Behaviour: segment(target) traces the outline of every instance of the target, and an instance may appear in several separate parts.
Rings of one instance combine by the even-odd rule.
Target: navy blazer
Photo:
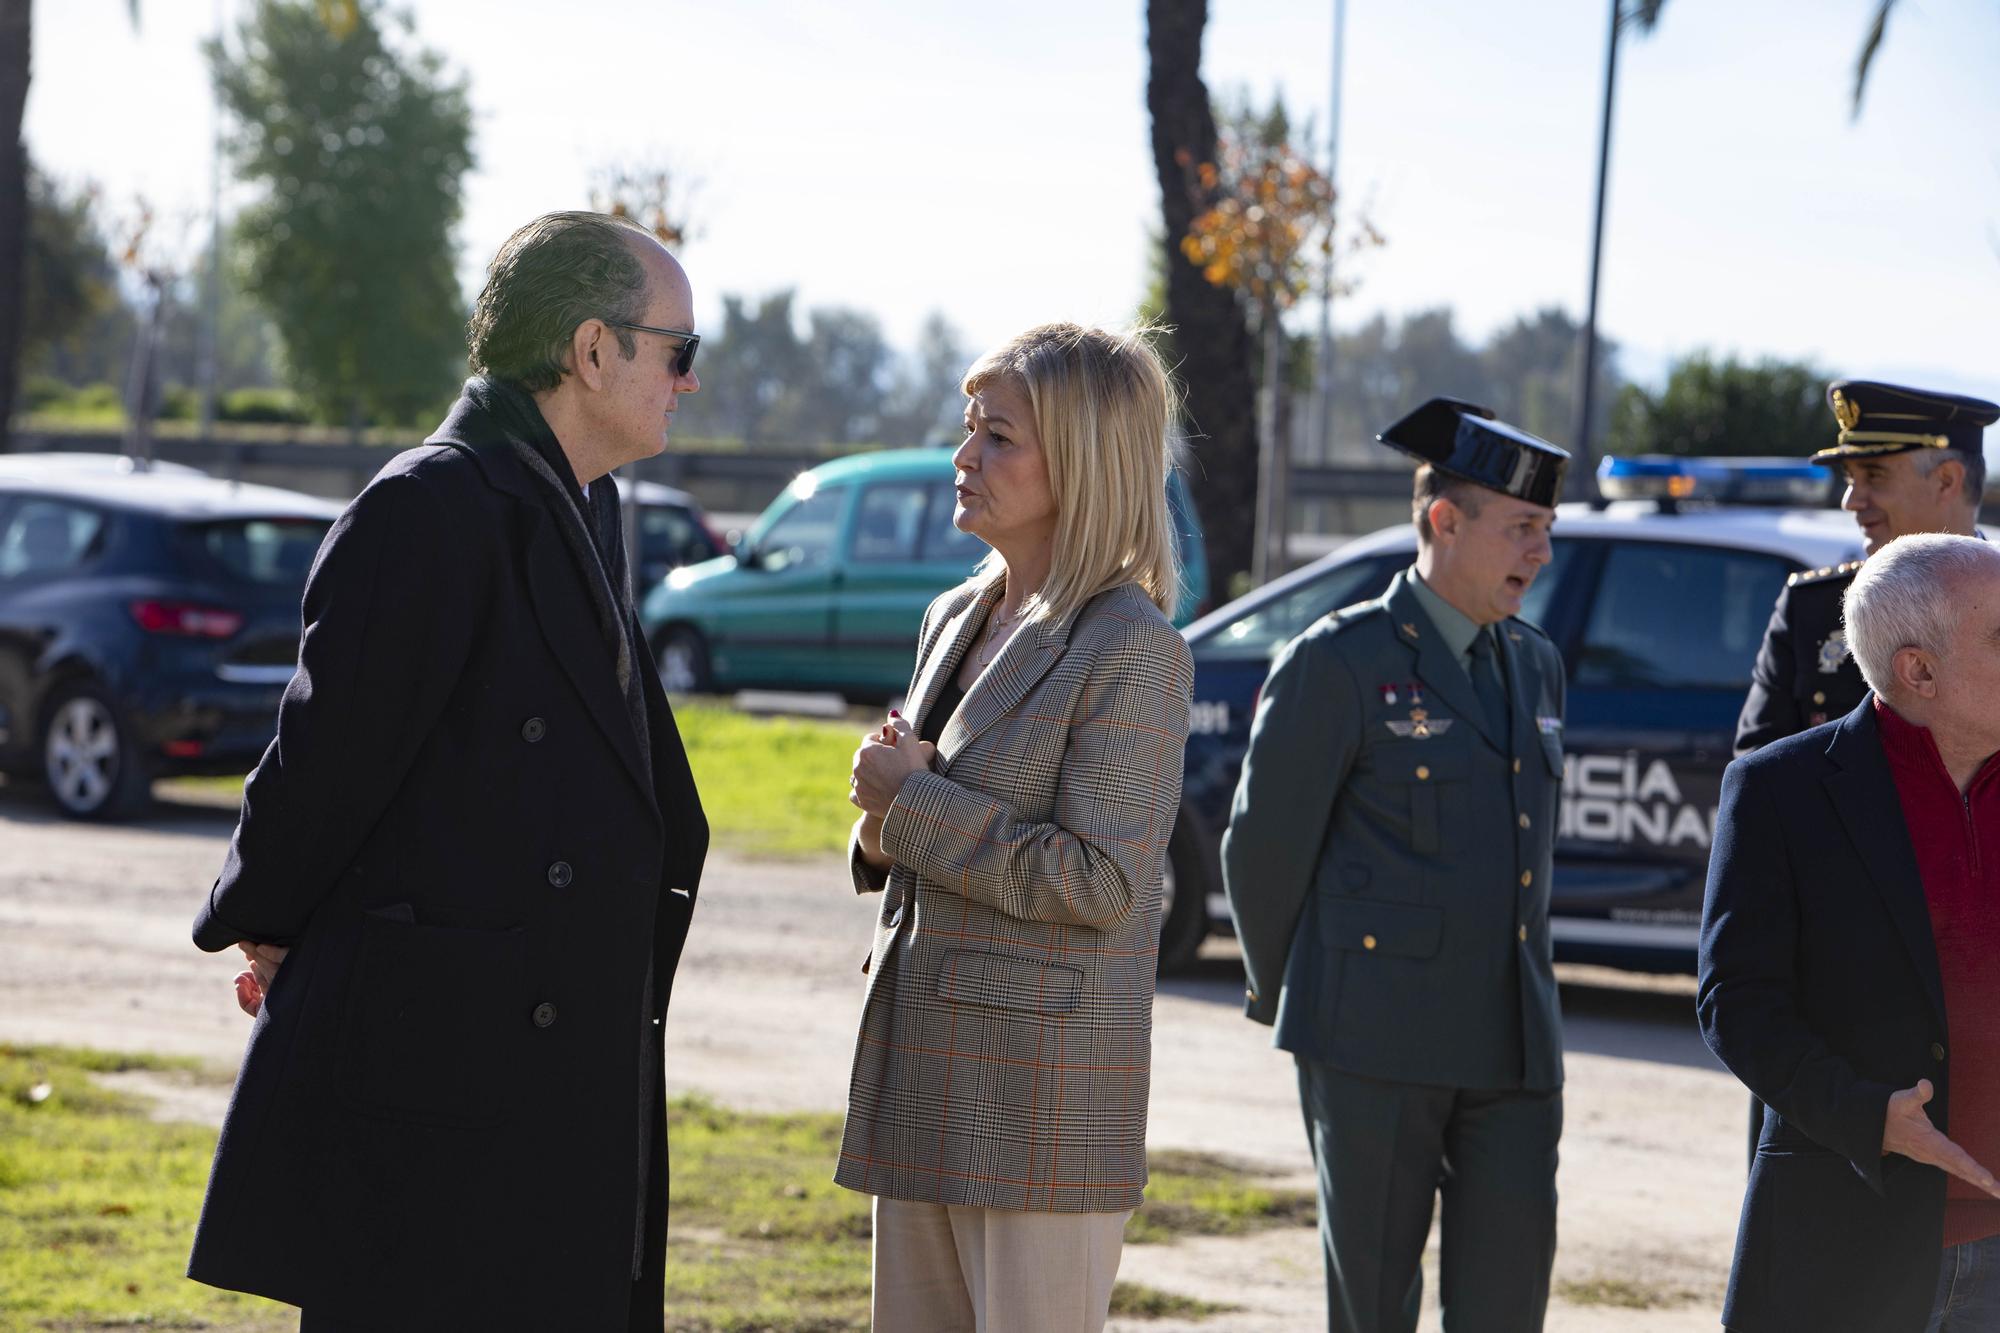
[[[1945,1176],[1941,1170],[1880,1151],[1890,1093],[1930,1078],[1936,1094],[1926,1110],[1945,1131],[1950,1067],[1942,984],[1923,886],[1869,695],[1846,717],[1778,741],[1732,763],[1725,772],[1707,883],[1700,948],[1698,1010],[1707,1045],[1771,1110],[1764,1122],[1746,1193],[1723,1319],[1739,1333],[1921,1333],[1933,1300],[1941,1255]]]
[[[256,1022],[225,1122],[189,1267],[195,1279],[303,1305],[332,1327],[380,1330],[660,1329],[666,1182],[661,1058],[640,1058],[650,1023],[663,1018],[706,849],[706,826],[669,707],[651,670],[642,671],[652,762],[644,762],[586,586],[540,486],[478,420],[458,413],[435,444],[394,459],[334,525],[307,584],[300,665],[281,706],[276,740],[250,779],[228,860],[194,927],[198,945],[216,951],[245,938],[292,946]]]

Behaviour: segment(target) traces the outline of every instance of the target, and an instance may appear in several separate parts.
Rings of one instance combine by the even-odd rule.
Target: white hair
[[[1912,534],[1893,540],[1867,559],[1842,598],[1842,613],[1848,644],[1866,682],[1880,696],[1887,697],[1897,651],[1913,646],[1941,658],[1950,642],[1958,617],[1964,582],[1981,574],[2000,572],[2000,549],[1972,537],[1942,534]]]

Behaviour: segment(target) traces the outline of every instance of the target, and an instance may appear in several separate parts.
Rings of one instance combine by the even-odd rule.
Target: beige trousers
[[[908,1202],[878,1197],[874,1201],[872,1323],[873,1333],[1100,1333],[1105,1323],[1129,1213],[1037,1213]]]

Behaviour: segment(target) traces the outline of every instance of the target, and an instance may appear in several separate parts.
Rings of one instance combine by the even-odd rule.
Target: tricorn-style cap
[[[1839,427],[1836,444],[1811,455],[1813,463],[1834,464],[1849,458],[1886,455],[1930,448],[1950,449],[1976,456],[1981,453],[1983,429],[2000,417],[2000,405],[1967,396],[1869,381],[1847,380],[1831,383],[1826,395]]]
[[[1564,450],[1496,418],[1491,409],[1455,399],[1436,396],[1381,432],[1376,439],[1400,450],[1450,476],[1539,505],[1554,507],[1560,497],[1569,456]]]

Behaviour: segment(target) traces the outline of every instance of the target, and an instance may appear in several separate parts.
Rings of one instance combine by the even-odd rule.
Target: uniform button
[[[545,1029],[553,1025],[557,1016],[556,1008],[552,1003],[542,1002],[536,1006],[532,1012],[532,1020],[535,1026]]]
[[[567,887],[572,881],[573,875],[572,867],[565,861],[559,860],[549,865],[546,875],[548,883],[554,887],[559,889]]]
[[[539,742],[546,735],[546,723],[541,717],[530,717],[523,723],[520,734],[525,742],[532,743]]]
[[[1515,774],[1519,774],[1522,768],[1521,761],[1517,758],[1512,761],[1512,769]]]
[[[1526,887],[1531,886],[1533,879],[1532,871],[1523,871],[1520,877],[1520,883],[1522,887]]]
[[[1524,923],[1518,927],[1517,936],[1520,941],[1525,942],[1528,937],[1528,928]]]
[[[1418,780],[1428,780],[1430,773],[1428,766],[1419,765],[1415,770],[1415,775]]]
[[[1526,829],[1530,828],[1530,817],[1524,813],[1518,815],[1518,824],[1521,829]]]
[[[1362,942],[1364,949],[1373,950],[1377,947],[1377,938],[1371,934],[1363,936]]]
[[[1246,1002],[1255,1003],[1257,1000],[1257,994],[1252,990],[1245,989]]]
[[[1812,697],[1812,700],[1815,705],[1822,705],[1827,701],[1824,692],[1815,692]]]
[[[1930,1051],[1933,1059],[1942,1062],[1945,1057],[1945,1049],[1941,1043],[1934,1042],[1931,1044]]]

